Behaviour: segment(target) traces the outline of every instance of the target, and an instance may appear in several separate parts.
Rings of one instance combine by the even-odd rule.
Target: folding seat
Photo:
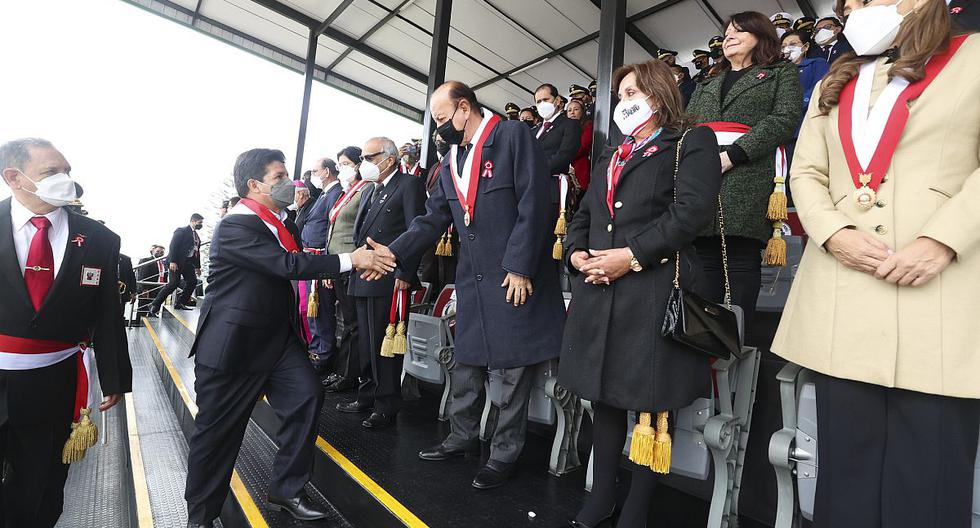
[[[408,345],[404,360],[403,367],[405,373],[419,380],[435,384],[444,384],[439,410],[439,419],[443,421],[448,420],[448,406],[451,393],[451,383],[448,374],[454,360],[455,284],[449,284],[443,288],[432,307],[430,314],[410,312],[407,331]]]
[[[786,302],[792,282],[797,272],[800,261],[802,257],[804,240],[802,236],[784,236],[787,246],[787,265],[782,267],[770,266],[763,266],[761,285],[757,303],[757,310],[763,312],[782,312]]]

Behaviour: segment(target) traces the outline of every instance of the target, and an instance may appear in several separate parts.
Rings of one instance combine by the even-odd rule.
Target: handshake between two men
[[[362,246],[358,248],[350,254],[351,261],[353,268],[361,272],[361,278],[368,281],[377,280],[391,272],[396,268],[396,257],[386,246],[376,242],[368,236],[366,245]]]

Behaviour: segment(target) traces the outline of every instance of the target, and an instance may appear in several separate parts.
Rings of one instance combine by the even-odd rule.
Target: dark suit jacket
[[[579,122],[569,119],[562,113],[554,121],[551,127],[538,138],[539,143],[545,155],[549,175],[568,173],[569,166],[574,159],[580,145],[581,135],[581,127]],[[532,136],[536,136],[540,128],[544,126],[544,120],[542,123],[532,129]]]
[[[139,266],[136,271],[136,277],[138,282],[158,282],[159,278],[159,269],[157,263],[145,265],[144,264],[154,259],[154,256],[141,258],[139,261]],[[167,281],[169,271],[164,261],[164,275],[163,282]],[[139,292],[149,289],[151,287],[138,284],[137,288]]]
[[[434,245],[452,221],[459,236],[456,282],[457,293],[456,360],[466,365],[487,366],[493,369],[526,366],[557,357],[564,320],[564,310],[556,263],[551,257],[555,211],[549,196],[550,179],[544,157],[526,125],[518,121],[502,121],[488,135],[482,150],[483,160],[493,161],[492,177],[479,177],[475,213],[470,226],[465,226],[464,213],[457,196],[449,166],[449,155],[444,159],[438,182],[426,204],[426,214],[413,222],[408,232],[389,245],[400,262],[412,262]],[[518,309],[505,301],[505,290],[500,286],[508,272],[531,278],[535,293]]]
[[[949,5],[951,16],[953,23],[954,29],[959,29],[964,31],[975,32],[980,31],[980,3],[976,0],[952,0]]]
[[[210,266],[208,294],[205,298],[195,340],[190,353],[202,365],[219,370],[237,372],[263,372],[271,370],[288,347],[302,342],[296,299],[290,280],[339,278],[340,263],[337,255],[314,255],[303,253],[287,253],[263,221],[255,215],[234,214],[226,216],[216,227],[210,248]]]
[[[126,288],[120,295],[121,304],[124,304],[128,301],[131,294],[137,292],[137,282],[131,259],[123,254],[119,254],[119,282],[125,284]]]
[[[304,247],[319,248],[325,248],[327,243],[327,236],[329,228],[329,211],[344,192],[342,186],[338,183],[325,192],[321,193],[317,200],[309,205],[302,223],[296,222],[300,230]]]
[[[386,186],[379,200],[374,200],[374,185],[367,185],[364,190],[355,224],[354,242],[356,247],[364,246],[368,237],[381,244],[388,245],[407,230],[413,219],[425,212],[426,193],[422,179],[402,173],[395,173]],[[421,253],[412,259],[403,262],[396,272],[376,281],[365,281],[357,274],[352,274],[349,287],[350,295],[357,297],[392,297],[395,278],[417,285],[418,281],[416,274]]]
[[[830,47],[826,49],[814,43],[811,44],[810,49],[807,55],[811,58],[822,58],[832,64],[836,60],[841,56],[846,53],[853,51],[851,46],[846,39],[842,32],[840,33],[836,42]]]
[[[20,270],[12,235],[11,214],[11,197],[0,203],[0,289],[3,299],[0,303],[0,334],[17,337],[72,342],[91,342],[94,348],[99,378],[103,394],[117,394],[131,392],[132,373],[127,340],[119,308],[118,277],[120,238],[103,225],[84,216],[68,213],[69,243],[54,283],[39,311],[35,312]],[[72,419],[74,402],[76,359],[70,359],[42,369],[0,371],[0,424],[8,418],[11,423],[68,423]],[[82,286],[80,281],[82,268],[100,268],[101,276],[98,286]],[[77,235],[83,235],[84,241],[80,247],[70,241]]]
[[[167,264],[176,263],[181,269],[189,265],[199,269],[201,267],[200,262],[199,253],[196,258],[188,256],[194,247],[194,236],[193,229],[188,225],[176,229],[172,237],[166,262]]]

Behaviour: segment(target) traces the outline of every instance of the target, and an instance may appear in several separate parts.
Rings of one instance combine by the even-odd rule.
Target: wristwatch
[[[636,257],[633,255],[631,250],[631,257],[629,265],[632,272],[639,272],[643,270],[643,268],[638,261]]]

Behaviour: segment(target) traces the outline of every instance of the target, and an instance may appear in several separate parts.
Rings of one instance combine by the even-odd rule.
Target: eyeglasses
[[[372,154],[362,155],[361,157],[361,161],[370,161],[380,155],[384,154],[383,150]]]

